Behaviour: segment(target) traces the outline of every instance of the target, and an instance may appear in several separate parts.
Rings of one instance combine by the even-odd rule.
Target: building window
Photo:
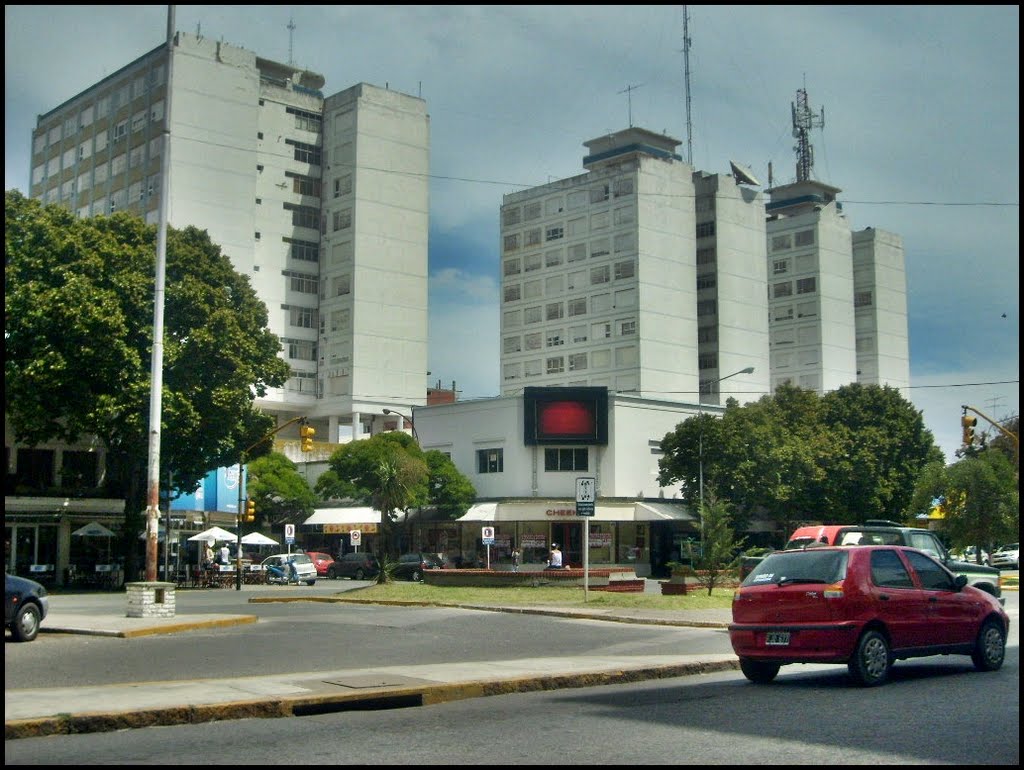
[[[700,354],[698,360],[698,365],[699,369],[713,369],[718,368],[718,357],[716,353]]]
[[[525,346],[526,350],[539,350],[542,346],[542,335],[540,332],[536,332],[525,335]]]
[[[292,212],[292,225],[315,229],[319,228],[320,221],[320,214],[319,209],[315,207],[303,206],[285,202],[283,208]]]
[[[569,371],[582,371],[587,369],[587,353],[577,353],[568,355],[568,363]]]
[[[287,107],[286,112],[295,116],[295,126],[296,128],[313,132],[320,132],[322,125],[322,119],[320,114],[291,107]]]
[[[319,281],[318,276],[314,275],[285,270],[281,273],[290,279],[290,286],[291,290],[303,293],[317,294],[319,290]]]
[[[814,293],[816,290],[816,278],[810,277],[811,278],[798,279],[796,283],[797,285],[797,294],[801,294]]]
[[[609,282],[610,278],[610,270],[608,264],[591,269],[590,280],[592,286]]]
[[[352,209],[343,209],[343,210],[333,212],[333,230],[336,231],[344,230],[350,228],[352,224]]]
[[[523,297],[525,299],[535,299],[542,296],[543,292],[543,282],[539,279],[528,281],[524,282]]]
[[[539,305],[534,307],[526,308],[524,311],[524,323],[527,324],[539,323],[542,319],[542,309]]]
[[[317,243],[310,242],[283,237],[282,242],[289,244],[290,250],[290,255],[293,259],[314,262],[319,262],[319,247]]]
[[[564,305],[560,302],[555,303],[549,303],[546,307],[546,320],[550,321],[560,319],[564,317]]]
[[[610,242],[608,238],[604,237],[595,240],[591,246],[591,258],[596,258],[606,256],[610,253]]]
[[[503,472],[503,449],[498,448],[488,449],[477,450],[477,465],[478,473],[482,474],[499,473]]]
[[[568,262],[570,263],[585,260],[586,258],[586,244],[581,243],[573,245],[568,248]]]
[[[713,343],[718,341],[718,328],[715,324],[710,326],[703,326],[698,328],[698,343]]]
[[[515,251],[519,249],[519,234],[510,234],[504,236],[503,243],[504,244],[503,248],[505,252]]]
[[[703,248],[697,249],[696,256],[696,264],[699,266],[713,264],[716,262],[716,249],[712,247]]]
[[[562,249],[556,249],[545,252],[545,267],[548,268],[561,265],[563,261]]]
[[[696,238],[710,237],[714,236],[716,231],[715,221],[699,223],[696,228]]]
[[[503,344],[503,353],[516,353],[522,351],[521,343],[522,341],[520,336],[504,337]]]
[[[702,275],[697,277],[696,286],[698,290],[715,288],[717,283],[716,276],[713,272],[712,274]]]
[[[508,302],[519,301],[521,298],[521,288],[520,284],[506,286],[504,290],[504,302]]]
[[[561,226],[556,226],[545,229],[545,240],[550,241],[563,238],[564,232],[564,228]]]
[[[586,342],[588,338],[587,335],[587,327],[584,325],[577,325],[569,328],[569,337],[573,344]]]
[[[519,258],[515,258],[513,259],[505,260],[503,267],[503,275],[508,276],[520,274],[521,270],[521,262]]]
[[[586,448],[545,448],[545,471],[586,471],[589,467],[588,461],[589,453]]]
[[[568,303],[568,316],[570,317],[584,315],[587,311],[587,302],[586,297],[569,300]]]
[[[314,329],[317,328],[317,312],[316,308],[312,308],[292,306],[288,306],[289,316],[289,322],[291,326]]]
[[[297,194],[317,197],[321,197],[321,180],[287,171],[285,176],[292,179],[292,184],[293,192]]]
[[[705,300],[697,302],[697,311],[698,317],[703,316],[713,315],[717,314],[717,300]]]
[[[813,245],[814,243],[814,230],[803,230],[805,231],[800,231],[795,234],[795,244],[797,247]]]
[[[511,207],[504,210],[502,216],[502,220],[503,226],[513,226],[519,224],[521,220],[521,209],[518,207]]]
[[[867,307],[872,305],[872,291],[863,291],[861,292],[855,292],[854,297],[854,308]]]
[[[785,274],[789,268],[789,259],[780,259],[778,260],[773,260],[773,274],[778,275]]]
[[[116,142],[125,138],[128,133],[128,120],[123,120],[115,125],[112,132],[112,141]]]
[[[605,182],[604,184],[590,188],[590,202],[593,204],[607,201],[609,197],[609,185]]]
[[[564,342],[563,329],[549,330],[546,335],[546,346],[548,347],[561,346]]]
[[[785,282],[775,283],[773,286],[773,297],[776,298],[791,296],[793,292],[792,289],[792,284],[789,280]]]
[[[526,231],[524,235],[524,248],[528,248],[540,245],[541,243],[541,228],[535,228]]]
[[[556,357],[550,357],[546,359],[546,370],[547,374],[558,374],[564,372],[564,359],[561,355]]]
[[[287,346],[288,353],[288,357],[296,360],[315,361],[316,357],[317,345],[315,341],[285,338],[282,338],[282,342]]]
[[[772,251],[788,250],[792,247],[791,234],[784,234],[782,235],[777,235],[772,237]]]
[[[624,320],[618,322],[618,332],[619,336],[630,336],[636,334],[636,320]]]
[[[601,339],[607,339],[612,337],[612,327],[610,322],[599,322],[592,325],[591,331],[592,338],[596,340]]]
[[[533,221],[541,218],[542,212],[541,204],[539,201],[524,205],[523,214],[524,221]]]
[[[313,165],[321,165],[322,161],[321,148],[315,145],[304,143],[289,139],[286,139],[286,144],[293,147],[293,152],[294,160]]]

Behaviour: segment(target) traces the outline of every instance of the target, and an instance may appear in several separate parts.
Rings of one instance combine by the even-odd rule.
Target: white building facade
[[[65,205],[83,217],[130,209],[155,224],[159,218],[163,132],[170,130],[169,221],[172,226],[205,228],[240,272],[249,276],[269,311],[269,328],[281,338],[292,375],[284,388],[271,391],[257,406],[284,419],[307,415],[319,438],[333,443],[381,429],[385,407],[402,412],[425,402],[427,346],[427,280],[429,119],[422,99],[361,83],[325,99],[321,74],[265,59],[245,49],[185,33],[175,35],[171,67],[165,45],[155,49],[39,118],[34,134],[30,197]]]

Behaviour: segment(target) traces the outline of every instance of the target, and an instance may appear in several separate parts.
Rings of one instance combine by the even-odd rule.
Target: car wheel
[[[412,571],[410,578],[410,580],[414,582],[418,582],[422,581],[423,576],[421,571],[417,569]]]
[[[859,685],[866,687],[876,686],[885,682],[892,664],[892,658],[888,642],[884,635],[874,630],[868,630],[863,633],[858,642],[853,656],[847,665],[851,675]]]
[[[1000,669],[1004,660],[1006,638],[1003,626],[998,620],[990,618],[983,623],[978,635],[972,655],[972,660],[976,668],[980,671],[994,671]]]
[[[316,581],[314,580],[307,580],[306,582],[307,586],[314,586]]]
[[[337,579],[337,575],[333,568],[328,568],[326,575],[327,579],[333,580]]]
[[[18,642],[29,642],[34,640],[38,634],[41,621],[40,609],[34,604],[25,604],[21,608],[10,626],[13,638]]]
[[[355,580],[363,580],[365,576],[364,572],[361,568],[356,570],[354,577]]]
[[[767,684],[773,681],[780,669],[780,664],[752,660],[740,658],[740,668],[745,677],[752,682],[758,684]]]

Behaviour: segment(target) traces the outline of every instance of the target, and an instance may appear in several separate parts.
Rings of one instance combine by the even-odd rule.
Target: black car
[[[404,579],[417,582],[423,580],[423,572],[426,570],[443,568],[443,563],[436,554],[428,553],[408,553],[400,556],[392,571],[392,576],[396,579]]]
[[[328,579],[336,579],[344,577],[359,580],[370,579],[376,577],[380,569],[378,561],[372,553],[352,552],[337,558],[328,566],[326,574]]]
[[[40,629],[42,620],[47,616],[49,601],[46,588],[35,581],[5,573],[5,623],[10,629],[14,640],[18,642],[29,642],[35,639]]]

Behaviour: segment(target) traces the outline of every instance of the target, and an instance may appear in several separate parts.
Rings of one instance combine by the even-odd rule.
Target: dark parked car
[[[374,554],[362,552],[352,552],[335,559],[327,568],[327,578],[334,579],[345,577],[358,580],[370,579],[376,577],[379,572],[379,564]]]
[[[46,617],[49,606],[49,599],[46,588],[35,581],[5,573],[5,624],[10,628],[14,641],[25,642],[33,641],[38,634],[42,621]]]
[[[400,556],[392,572],[392,576],[396,579],[402,579],[419,582],[423,580],[423,572],[426,570],[443,568],[443,563],[436,554],[428,553],[408,553]]]
[[[845,663],[853,679],[863,687],[884,683],[895,660],[924,656],[957,654],[970,656],[977,670],[994,671],[1002,666],[1010,619],[997,598],[969,584],[966,575],[955,575],[938,560],[921,550],[902,546],[861,546],[851,547],[812,546],[805,549],[775,552],[765,557],[743,581],[733,598],[730,640],[745,677],[760,685],[772,681],[782,665],[797,663]]]

